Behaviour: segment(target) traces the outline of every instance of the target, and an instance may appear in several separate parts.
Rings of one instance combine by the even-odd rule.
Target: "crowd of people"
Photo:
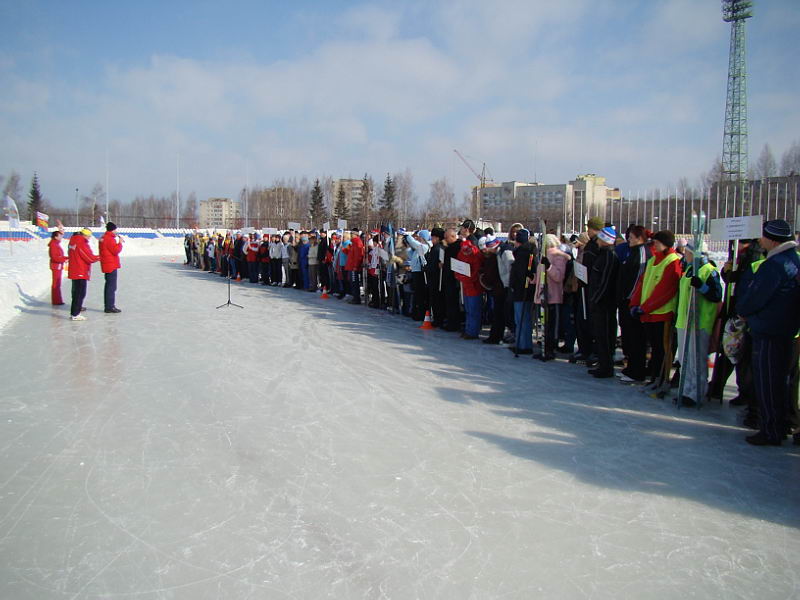
[[[644,392],[663,397],[677,387],[676,402],[692,407],[712,398],[722,399],[722,390],[735,367],[721,354],[709,385],[707,357],[722,348],[721,329],[732,318],[745,324],[735,361],[738,395],[730,404],[745,406],[743,424],[759,431],[745,439],[753,445],[778,445],[794,431],[794,442],[800,445],[800,414],[798,410],[798,360],[800,321],[800,254],[789,224],[783,220],[767,221],[760,239],[740,241],[737,263],[727,262],[720,268],[710,260],[702,243],[680,239],[668,230],[652,232],[639,225],[630,225],[623,234],[598,218],[589,218],[584,232],[567,236],[549,230],[533,234],[518,222],[510,227],[504,239],[466,219],[459,227],[406,230],[385,226],[369,232],[315,230],[266,234],[233,232],[185,236],[186,264],[233,280],[331,294],[348,302],[385,310],[459,334],[465,340],[477,340],[486,328],[483,344],[506,345],[515,356],[528,355],[545,362],[561,358],[586,367],[593,378],[617,378],[621,384],[643,386]]]

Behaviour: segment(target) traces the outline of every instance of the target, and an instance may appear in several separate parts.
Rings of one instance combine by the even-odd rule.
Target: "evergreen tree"
[[[33,225],[36,225],[36,213],[42,210],[43,201],[38,180],[38,176],[35,171],[31,184],[29,195],[29,200],[28,204],[30,219]]]
[[[338,188],[336,201],[334,208],[333,215],[335,219],[342,219],[347,220],[349,216],[348,207],[346,201],[346,195],[344,185],[340,184]]]
[[[383,195],[380,202],[380,216],[383,223],[396,223],[397,219],[395,204],[395,184],[388,172],[384,185]]]
[[[316,179],[311,194],[311,198],[309,206],[309,214],[311,221],[312,227],[316,226],[321,224],[324,218],[325,210],[323,194],[320,184],[319,179]]]

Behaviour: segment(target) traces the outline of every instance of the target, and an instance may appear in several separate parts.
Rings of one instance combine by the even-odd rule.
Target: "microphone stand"
[[[236,304],[231,301],[231,285],[230,268],[228,271],[228,278],[227,276],[228,283],[227,288],[228,286],[228,298],[227,302],[215,308],[219,309],[224,307],[233,306],[237,307],[243,310],[243,306]]]

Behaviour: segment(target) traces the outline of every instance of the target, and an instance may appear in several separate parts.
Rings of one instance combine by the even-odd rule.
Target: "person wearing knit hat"
[[[598,217],[593,217],[587,220],[587,229],[591,238],[598,232],[604,228],[604,222],[602,218]]]
[[[752,264],[754,274],[750,283],[737,300],[736,308],[739,315],[746,319],[752,339],[753,350],[752,354],[755,389],[760,411],[760,427],[759,432],[746,438],[747,442],[754,445],[780,445],[787,430],[791,399],[789,391],[789,375],[792,365],[794,339],[800,329],[800,256],[797,244],[791,237],[791,228],[786,221],[779,219],[764,223],[760,246],[767,251],[766,259]]]
[[[654,240],[661,242],[666,248],[674,248],[675,244],[675,236],[671,231],[667,230],[662,230],[657,232],[652,236]]]
[[[673,360],[674,349],[672,345],[672,324],[678,300],[678,287],[682,272],[680,257],[674,250],[674,234],[666,229],[653,235],[653,254],[647,262],[643,276],[637,283],[629,303],[631,315],[642,322],[648,342],[651,347],[651,358],[648,369],[652,382],[651,391],[658,389],[669,379],[669,374]]]
[[[616,233],[613,227],[605,227],[598,232],[597,239],[599,252],[588,274],[587,296],[591,309],[591,321],[597,356],[597,367],[587,371],[595,378],[613,378],[614,354],[617,328],[616,311],[616,292],[619,269],[619,259],[614,250]]]
[[[705,256],[701,256],[704,244],[700,242],[700,250],[696,253],[693,239],[685,244],[685,252],[686,268],[679,284],[679,297],[676,315],[676,327],[678,335],[678,360],[681,365],[681,375],[683,382],[682,398],[677,399],[685,406],[695,406],[707,396],[708,350],[713,329],[722,295],[722,288],[718,272],[713,264]],[[690,306],[697,307],[693,323],[689,321]],[[699,265],[695,274],[695,261]],[[696,299],[693,305],[693,295]],[[697,261],[694,254],[698,254]]]
[[[99,242],[99,252],[101,269],[104,274],[105,281],[104,290],[104,312],[108,314],[112,314],[121,313],[120,309],[116,307],[115,301],[115,297],[117,286],[118,270],[121,266],[119,255],[123,247],[122,239],[115,233],[116,225],[109,221],[106,225],[106,232],[101,238]]]
[[[68,276],[72,283],[72,295],[70,317],[72,321],[83,321],[87,319],[80,313],[84,310],[83,304],[91,274],[91,264],[100,260],[99,256],[93,254],[88,240],[92,237],[91,229],[83,228],[80,232],[72,235],[70,239],[68,248],[69,272]]]

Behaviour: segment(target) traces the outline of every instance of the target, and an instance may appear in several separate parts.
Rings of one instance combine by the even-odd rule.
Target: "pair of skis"
[[[694,358],[696,363],[694,367],[696,380],[695,384],[696,406],[700,407],[702,403],[701,393],[703,377],[707,378],[706,354],[701,347],[699,302],[698,291],[695,287],[690,286],[691,297],[688,312],[685,336],[680,363],[681,367],[678,392],[675,402],[680,406],[686,384],[686,379],[688,371],[687,366],[690,354],[689,349],[689,343],[694,344]],[[692,267],[692,277],[699,277],[699,272],[702,265],[702,258],[701,247],[705,230],[706,215],[701,210],[700,214],[692,213],[691,224],[694,245]]]

